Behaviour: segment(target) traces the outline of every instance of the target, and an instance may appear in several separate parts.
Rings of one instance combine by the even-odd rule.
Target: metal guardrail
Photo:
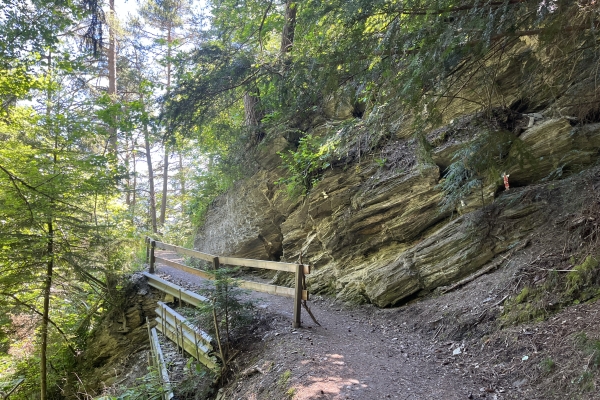
[[[260,260],[246,259],[231,257],[221,257],[157,241],[147,236],[147,256],[150,274],[154,274],[156,262],[170,266],[201,277],[205,279],[211,279],[215,278],[210,272],[190,267],[172,260],[156,257],[155,252],[156,248],[175,252],[179,254],[203,260],[212,263],[213,269],[217,269],[222,265],[228,265],[291,272],[295,273],[294,288],[264,284],[256,282],[241,280],[238,285],[242,288],[280,296],[290,297],[294,298],[293,321],[293,328],[301,327],[301,300],[308,300],[309,295],[305,287],[305,275],[310,274],[311,270],[310,265]]]

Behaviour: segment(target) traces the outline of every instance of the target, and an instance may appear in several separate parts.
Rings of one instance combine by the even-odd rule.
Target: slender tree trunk
[[[164,226],[165,221],[166,217],[166,210],[168,191],[168,178],[169,156],[168,152],[169,148],[165,140],[164,148],[163,167],[163,180],[161,204],[159,223],[161,227]],[[169,23],[167,30],[167,96],[170,90],[171,80],[171,56],[172,34],[172,25]]]
[[[128,176],[126,182],[126,194],[125,199],[128,209],[131,209],[131,179],[128,174]],[[130,158],[129,143],[127,139],[126,138],[125,153],[125,170],[129,172],[130,162]]]
[[[172,36],[172,27],[170,23],[167,29],[167,94],[170,90],[171,80],[171,67],[172,69],[171,60],[171,56],[172,54],[171,47],[173,39]]]
[[[155,233],[157,232],[156,203],[156,198],[154,184],[154,175],[150,149],[150,142],[149,135],[148,126],[146,122],[144,122],[143,125],[146,156],[148,172],[149,187],[150,197],[149,201],[150,205],[150,215],[152,228],[152,232]]]
[[[54,264],[54,225],[50,214],[47,224],[48,238],[46,252],[48,259],[46,266],[46,271],[43,288],[43,299],[42,322],[40,336],[40,400],[47,400],[47,358],[48,336],[50,297]],[[52,109],[52,102],[51,90],[49,87],[47,91],[46,108],[46,122],[49,136],[52,136],[52,128],[50,120]],[[48,65],[47,77],[51,82],[52,76],[52,55],[50,52],[47,57]],[[55,173],[57,158],[56,151],[58,147],[57,138],[55,134],[53,161],[53,168],[52,172]],[[50,213],[52,210],[53,205],[50,201]]]
[[[143,126],[144,140],[148,174],[149,190],[149,212],[151,223],[151,228],[153,233],[157,233],[157,223],[156,200],[156,195],[154,183],[154,173],[151,154],[150,143],[150,137],[147,118],[142,119]],[[139,89],[139,97],[142,107],[142,114],[146,115],[144,92],[142,86]],[[136,68],[141,72],[142,68],[136,51],[135,58]]]
[[[116,70],[116,52],[115,29],[114,25],[116,21],[115,6],[114,0],[109,0],[109,37],[108,60],[108,94],[112,101],[116,102],[117,86],[116,81],[117,77]],[[109,129],[109,146],[110,152],[116,156],[117,152],[117,141],[116,116],[113,116],[113,125]]]
[[[179,171],[180,177],[181,193],[182,197],[185,196],[186,192],[186,184],[185,173],[183,165],[183,158],[181,153],[178,153],[179,161]],[[183,198],[182,201],[183,203]]]
[[[285,20],[284,26],[282,31],[282,35],[280,51],[283,54],[290,52],[294,41],[295,29],[296,25],[297,3],[291,0],[286,1]]]
[[[48,234],[47,255],[49,259],[47,263],[46,275],[44,283],[43,294],[43,302],[42,323],[40,335],[41,335],[40,356],[40,380],[41,400],[47,400],[47,358],[48,336],[49,319],[50,299],[51,290],[54,265],[54,233],[52,220],[50,219],[47,224]]]
[[[162,195],[160,212],[159,223],[160,226],[164,226],[166,215],[167,196],[168,190],[168,176],[169,158],[168,147],[166,142],[164,146],[163,167],[163,178]]]
[[[136,194],[137,190],[137,179],[136,156],[136,150],[137,144],[135,139],[132,139],[132,155],[131,153],[133,164],[133,182],[131,194],[132,194],[131,206],[131,214],[132,224],[134,223],[135,219]]]

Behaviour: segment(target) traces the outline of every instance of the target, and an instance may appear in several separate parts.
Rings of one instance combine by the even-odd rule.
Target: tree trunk
[[[131,203],[130,207],[131,213],[131,220],[133,225],[135,218],[136,195],[137,187],[137,179],[136,156],[136,150],[137,144],[135,139],[132,139],[132,152],[131,157],[132,155],[133,169],[133,181],[131,193],[132,198],[131,199]]]
[[[245,122],[245,126],[250,127],[255,127],[259,125],[261,119],[258,110],[260,102],[260,98],[255,94],[248,91],[244,93],[243,102],[244,100]]]
[[[151,159],[150,144],[149,134],[147,122],[143,123],[144,132],[144,136],[146,156],[148,172],[149,187],[150,197],[149,201],[150,205],[150,215],[152,228],[152,232],[156,234],[157,230],[156,205],[156,200],[154,184],[154,176],[153,167]]]
[[[286,2],[285,19],[285,23],[282,31],[282,35],[280,51],[283,54],[290,52],[293,44],[296,24],[297,4],[295,1],[289,0]]]
[[[181,193],[182,197],[185,196],[186,190],[186,186],[185,173],[183,165],[183,161],[182,154],[178,152],[179,160],[179,171],[180,177]],[[183,203],[183,198],[182,201]]]
[[[40,335],[41,335],[40,356],[40,382],[41,400],[47,400],[47,358],[48,336],[49,318],[50,298],[54,265],[54,256],[53,252],[54,248],[54,238],[53,223],[50,219],[47,224],[48,232],[48,236],[47,253],[48,259],[43,291],[43,302],[42,323]]]
[[[108,60],[108,94],[112,102],[116,101],[117,88],[116,81],[116,51],[115,30],[114,26],[116,18],[114,0],[109,0],[109,37]],[[116,158],[117,152],[117,139],[116,116],[112,116],[112,126],[109,127],[109,150]]]
[[[40,336],[41,340],[40,349],[40,400],[47,400],[47,355],[50,295],[54,265],[54,256],[53,252],[54,248],[54,229],[51,216],[47,222],[48,238],[46,254],[48,258],[45,278],[43,288],[43,301],[42,322]],[[46,112],[46,120],[49,136],[52,136],[52,128],[50,122],[52,107],[51,89],[49,87],[47,91]],[[47,76],[49,81],[51,81],[52,71],[52,54],[48,53],[48,67]],[[58,146],[56,135],[55,137],[53,160],[55,167],[57,162],[57,157],[56,150]],[[49,206],[52,208],[52,201]]]
[[[131,179],[129,175],[128,174],[126,181],[126,188],[125,199],[127,207],[130,211],[131,205]],[[129,172],[130,162],[130,158],[129,143],[127,139],[126,138],[125,153],[125,170]]]
[[[164,146],[163,169],[163,182],[161,204],[159,223],[161,227],[164,226],[165,221],[166,217],[166,209],[168,190],[168,171],[169,163],[168,146],[165,140]],[[171,61],[170,59],[171,55],[172,33],[172,27],[170,23],[167,28],[167,95],[169,94],[171,82]]]
[[[260,109],[260,98],[258,94],[246,91],[243,98],[244,103],[245,119],[245,125],[248,129],[250,134],[249,145],[255,145],[259,143],[263,136],[263,133],[260,128],[260,122],[264,115],[262,113]]]
[[[165,142],[164,148],[163,169],[163,178],[162,195],[160,212],[159,223],[160,227],[164,226],[166,215],[166,209],[168,189],[168,174],[169,160],[168,147]]]

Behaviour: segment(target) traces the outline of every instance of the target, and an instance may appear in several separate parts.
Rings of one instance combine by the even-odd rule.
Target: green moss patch
[[[520,292],[506,302],[501,322],[508,324],[517,324],[532,321],[540,321],[544,320],[553,313],[567,306],[593,300],[600,298],[600,263],[595,256],[588,255],[581,264],[575,266],[567,272],[563,270],[549,270],[542,282],[522,287]]]

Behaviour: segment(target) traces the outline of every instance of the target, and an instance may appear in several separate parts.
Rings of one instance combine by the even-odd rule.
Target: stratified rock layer
[[[332,294],[341,300],[351,302],[371,302],[382,307],[397,304],[409,296],[451,283],[479,269],[499,254],[523,242],[532,231],[546,220],[543,202],[524,201],[527,190],[522,188],[506,192],[502,189],[498,198],[485,199],[487,207],[481,211],[480,196],[469,197],[468,213],[458,217],[456,213],[440,211],[438,206],[442,195],[438,187],[442,168],[452,159],[452,153],[473,139],[471,135],[458,142],[439,144],[440,150],[433,149],[434,159],[445,160],[440,166],[417,163],[412,139],[396,139],[387,145],[408,150],[398,156],[400,167],[381,166],[368,157],[342,168],[327,169],[322,179],[305,199],[291,200],[274,184],[282,172],[271,159],[268,167],[237,186],[216,201],[197,237],[196,246],[199,250],[218,255],[235,255],[239,257],[311,262],[315,267],[308,280],[311,292]],[[512,185],[522,186],[557,178],[566,173],[576,171],[596,161],[600,145],[600,123],[575,128],[566,118],[543,120],[537,119],[515,140],[528,156],[508,169]],[[488,190],[492,194],[502,185],[499,178]],[[286,277],[279,275],[276,282],[286,282]]]

